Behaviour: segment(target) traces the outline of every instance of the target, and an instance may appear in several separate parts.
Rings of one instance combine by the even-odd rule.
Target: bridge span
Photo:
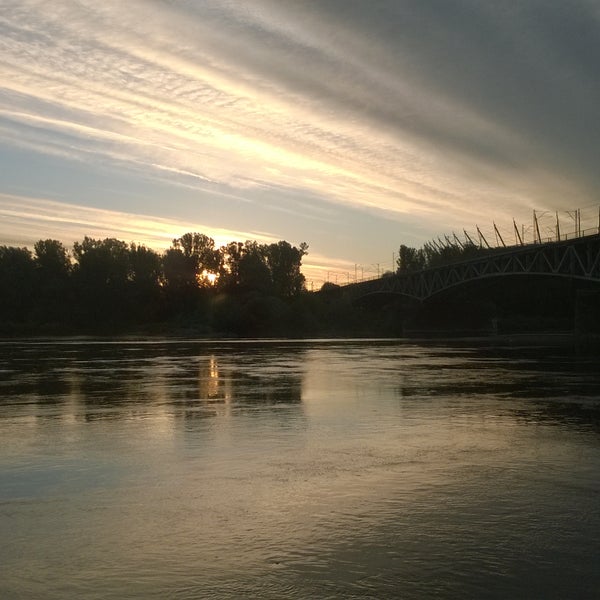
[[[492,250],[481,256],[476,258],[418,271],[391,275],[368,281],[343,285],[344,292],[354,299],[376,294],[398,294],[422,301],[448,289],[478,280],[509,276],[549,276],[585,280],[600,283],[600,232],[596,234],[567,240],[532,244]]]

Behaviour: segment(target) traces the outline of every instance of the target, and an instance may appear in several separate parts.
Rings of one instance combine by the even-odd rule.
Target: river
[[[165,339],[114,340],[0,341],[0,599],[258,598],[595,598],[600,588],[600,358],[564,348],[497,346],[486,343],[417,343],[403,340],[205,341]]]

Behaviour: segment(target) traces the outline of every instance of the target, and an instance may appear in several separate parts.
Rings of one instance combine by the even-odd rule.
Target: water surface
[[[54,341],[0,342],[0,598],[8,598],[394,598],[595,598],[600,585],[600,378],[598,358],[555,349],[423,344],[394,341],[217,342],[180,340]]]

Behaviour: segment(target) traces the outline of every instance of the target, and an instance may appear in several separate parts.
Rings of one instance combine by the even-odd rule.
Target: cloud
[[[0,96],[0,126],[5,143],[65,159],[132,170],[142,178],[158,178],[196,187],[203,194],[222,192],[255,204],[257,223],[261,209],[303,213],[303,197],[321,198],[327,208],[360,210],[402,223],[419,218],[430,227],[460,228],[493,216],[521,218],[533,208],[567,208],[590,201],[600,185],[596,156],[600,140],[600,122],[595,114],[600,100],[596,61],[600,51],[600,18],[594,2],[582,0],[561,4],[538,1],[510,4],[456,0],[416,0],[365,2],[358,0],[308,0],[298,3],[277,0],[178,2],[141,0],[94,2],[4,0],[0,26],[2,89]],[[266,199],[286,189],[297,205]],[[227,195],[223,195],[223,219],[226,223]]]
[[[25,245],[31,249],[36,241],[50,237],[58,239],[68,245],[82,240],[85,235],[97,238],[115,237],[128,242],[142,243],[159,251],[170,247],[172,240],[189,231],[201,232],[213,238],[217,247],[224,245],[231,241],[255,240],[261,243],[272,243],[280,240],[272,233],[253,230],[235,230],[213,227],[200,223],[189,223],[173,219],[163,219],[152,216],[67,204],[49,199],[0,194],[0,239],[4,245],[21,246]],[[347,260],[330,258],[312,253],[309,261],[305,260],[303,271],[308,279],[319,285],[331,274],[346,271],[352,266]]]
[[[82,239],[85,234],[91,237],[116,237],[123,240],[146,244],[150,247],[161,249],[169,247],[173,239],[189,231],[203,232],[213,238],[218,246],[234,240],[244,241],[248,239],[269,243],[279,240],[274,236],[264,232],[231,230],[207,226],[200,223],[188,223],[174,219],[162,219],[152,216],[67,204],[49,199],[0,194],[0,239],[5,240],[7,244],[17,245],[25,243],[31,245],[36,241],[51,236],[48,232],[52,230],[52,236],[67,243]]]

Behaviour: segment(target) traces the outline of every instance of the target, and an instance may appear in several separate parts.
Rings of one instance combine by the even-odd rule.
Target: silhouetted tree
[[[129,249],[127,243],[113,238],[98,240],[86,236],[81,243],[75,242],[73,249],[73,253],[77,262],[74,268],[74,292],[76,296],[79,313],[76,318],[80,323],[90,326],[112,325],[123,321],[128,313],[128,307],[125,301],[127,287],[130,275]]]
[[[160,255],[156,252],[141,244],[131,243],[129,250],[130,278],[136,284],[153,287],[158,285],[160,281],[162,272]]]
[[[33,305],[35,286],[35,267],[31,253],[27,248],[22,248],[6,246],[0,246],[0,319],[6,323],[26,321],[29,317]]]
[[[243,251],[238,263],[238,272],[239,286],[242,291],[257,291],[267,295],[272,292],[273,284],[270,271],[266,261],[265,250],[265,246],[261,245],[254,241],[247,241],[244,245]]]
[[[300,270],[303,256],[307,253],[308,245],[303,242],[298,248],[285,241],[280,241],[268,245],[265,249],[266,262],[270,270],[273,287],[275,294],[284,298],[293,296],[304,290],[305,279]]]
[[[81,243],[75,241],[73,253],[77,262],[75,270],[79,279],[93,286],[123,286],[128,279],[130,271],[129,258],[129,251],[127,243],[113,238],[107,238],[103,240],[97,240],[86,236]]]
[[[39,273],[42,273],[45,279],[65,279],[69,276],[71,268],[71,263],[68,252],[64,246],[60,241],[52,239],[38,240],[34,245],[36,267]]]
[[[482,248],[470,242],[459,244],[451,244],[443,245],[426,242],[420,250],[402,244],[399,248],[399,255],[397,261],[397,273],[408,273],[471,259],[482,255],[483,254],[496,251],[498,249],[492,249]]]
[[[426,265],[426,255],[422,249],[416,249],[402,244],[400,247],[397,262],[397,273],[407,273],[422,270]]]
[[[130,279],[128,297],[128,301],[132,320],[143,322],[156,320],[161,310],[161,293],[162,267],[161,258],[159,254],[143,245],[132,243],[129,248]]]
[[[27,316],[27,301],[32,297],[34,289],[34,265],[30,251],[26,248],[21,248],[9,246],[0,246],[0,309],[5,320],[14,319],[21,320]]]
[[[174,248],[169,248],[164,254],[162,258],[163,272],[166,285],[171,289],[180,289],[186,287],[197,287],[196,272],[193,262],[190,258],[185,256],[182,250]]]
[[[171,315],[186,314],[188,319],[192,316],[196,324],[205,323],[208,316],[208,294],[215,289],[215,279],[222,270],[222,254],[214,245],[214,240],[206,235],[194,232],[185,234],[179,238],[173,240],[172,247],[165,252],[162,259],[164,276],[166,287],[166,300],[168,311]]]
[[[240,262],[244,252],[244,243],[240,242],[231,242],[220,249],[221,255],[221,269],[218,282],[220,289],[231,290],[240,284]]]
[[[430,244],[424,244],[424,250],[427,257],[427,267],[435,267],[459,261],[464,259],[463,249],[459,245],[454,246],[450,245],[446,246],[435,247]]]
[[[66,320],[71,302],[70,291],[70,276],[72,267],[68,251],[60,241],[51,239],[40,240],[34,244],[36,281],[36,321],[43,323],[56,323]]]
[[[141,244],[123,242],[114,238],[96,239],[87,236],[73,245],[72,258],[61,242],[48,238],[35,243],[35,259],[27,248],[0,247],[0,323],[4,331],[35,331],[34,327],[44,327],[43,331],[70,332],[116,333],[155,323],[159,326],[200,333],[235,335],[304,335],[325,331],[337,334],[367,331],[362,312],[355,309],[337,285],[334,293],[317,296],[305,292],[301,264],[308,247],[304,242],[297,247],[285,241],[263,244],[254,241],[232,242],[216,250],[213,239],[198,233],[187,233],[173,241],[172,247],[161,255]],[[215,283],[207,274],[219,275]]]
[[[173,239],[172,249],[181,251],[186,260],[180,264],[185,265],[188,280],[195,280],[197,285],[205,287],[214,285],[214,279],[208,275],[218,275],[221,270],[222,258],[221,252],[217,249],[215,249],[214,240],[204,234],[194,232],[185,234],[179,238]]]

